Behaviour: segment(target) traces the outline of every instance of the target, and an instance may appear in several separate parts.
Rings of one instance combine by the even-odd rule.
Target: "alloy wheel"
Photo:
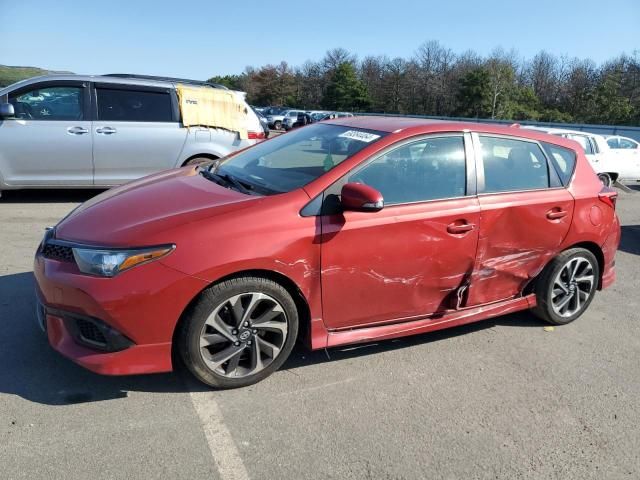
[[[287,339],[288,323],[283,307],[277,300],[267,294],[256,292],[250,292],[233,296],[219,304],[207,318],[200,335],[200,353],[206,365],[216,374],[229,378],[241,378],[256,374],[271,364],[281,352]]]
[[[595,278],[593,266],[590,261],[583,257],[574,257],[567,262],[561,269],[556,276],[554,280],[551,296],[552,307],[555,313],[562,317],[571,317],[582,310],[593,293],[595,284]]]

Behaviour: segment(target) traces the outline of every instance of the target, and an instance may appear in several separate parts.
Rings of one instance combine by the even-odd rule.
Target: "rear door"
[[[563,185],[555,168],[551,165],[539,143],[511,137],[474,134],[478,172],[478,187],[480,210],[480,233],[476,268],[474,270],[469,291],[468,305],[477,305],[501,300],[513,297],[520,293],[529,281],[537,275],[551,257],[556,255],[571,226],[574,202],[573,197]]]
[[[93,169],[90,112],[90,100],[88,84],[81,81],[47,81],[26,86],[9,94],[8,101],[14,106],[15,118],[0,120],[0,175],[8,185],[22,186],[91,185]]]
[[[95,83],[96,109],[92,132],[94,143],[94,185],[113,185],[123,183],[162,170],[175,167],[187,136],[187,128],[181,128],[174,91],[168,88],[162,88],[104,83]]]

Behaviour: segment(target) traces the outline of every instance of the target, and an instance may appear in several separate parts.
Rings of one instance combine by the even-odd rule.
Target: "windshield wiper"
[[[224,186],[233,187],[242,193],[253,195],[254,193],[240,182],[232,176],[228,174],[221,174],[215,173],[209,169],[205,168],[201,168],[199,172],[202,176],[214,182]]]

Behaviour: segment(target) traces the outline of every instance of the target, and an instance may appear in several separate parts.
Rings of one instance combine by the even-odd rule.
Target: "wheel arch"
[[[177,361],[179,361],[179,355],[176,350],[177,338],[184,323],[189,313],[204,291],[219,283],[232,279],[242,277],[257,277],[269,279],[283,286],[291,296],[294,301],[298,312],[299,318],[298,339],[303,338],[307,338],[310,332],[311,311],[307,300],[299,286],[292,279],[281,273],[272,270],[262,269],[248,269],[239,271],[223,276],[211,282],[199,291],[191,300],[183,310],[174,329],[172,337],[172,361],[175,367]]]
[[[604,264],[605,263],[604,254],[601,248],[597,243],[590,241],[583,241],[569,245],[555,255],[550,257],[538,274],[529,282],[527,284],[523,290],[523,294],[528,294],[534,291],[536,283],[546,268],[557,256],[566,251],[575,248],[583,248],[591,252],[595,257],[598,263],[599,274],[597,290],[602,290],[602,283]]]
[[[209,153],[197,153],[199,154],[194,154],[190,156],[183,161],[181,165],[182,167],[186,166],[188,162],[196,158],[202,157],[203,158],[207,158],[211,160],[216,160],[220,158],[219,156]]]

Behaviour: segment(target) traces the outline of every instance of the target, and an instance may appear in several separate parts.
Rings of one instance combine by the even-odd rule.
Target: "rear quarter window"
[[[551,162],[559,177],[563,186],[567,185],[572,177],[576,162],[576,154],[573,150],[548,143],[543,143],[543,147],[551,161]]]

